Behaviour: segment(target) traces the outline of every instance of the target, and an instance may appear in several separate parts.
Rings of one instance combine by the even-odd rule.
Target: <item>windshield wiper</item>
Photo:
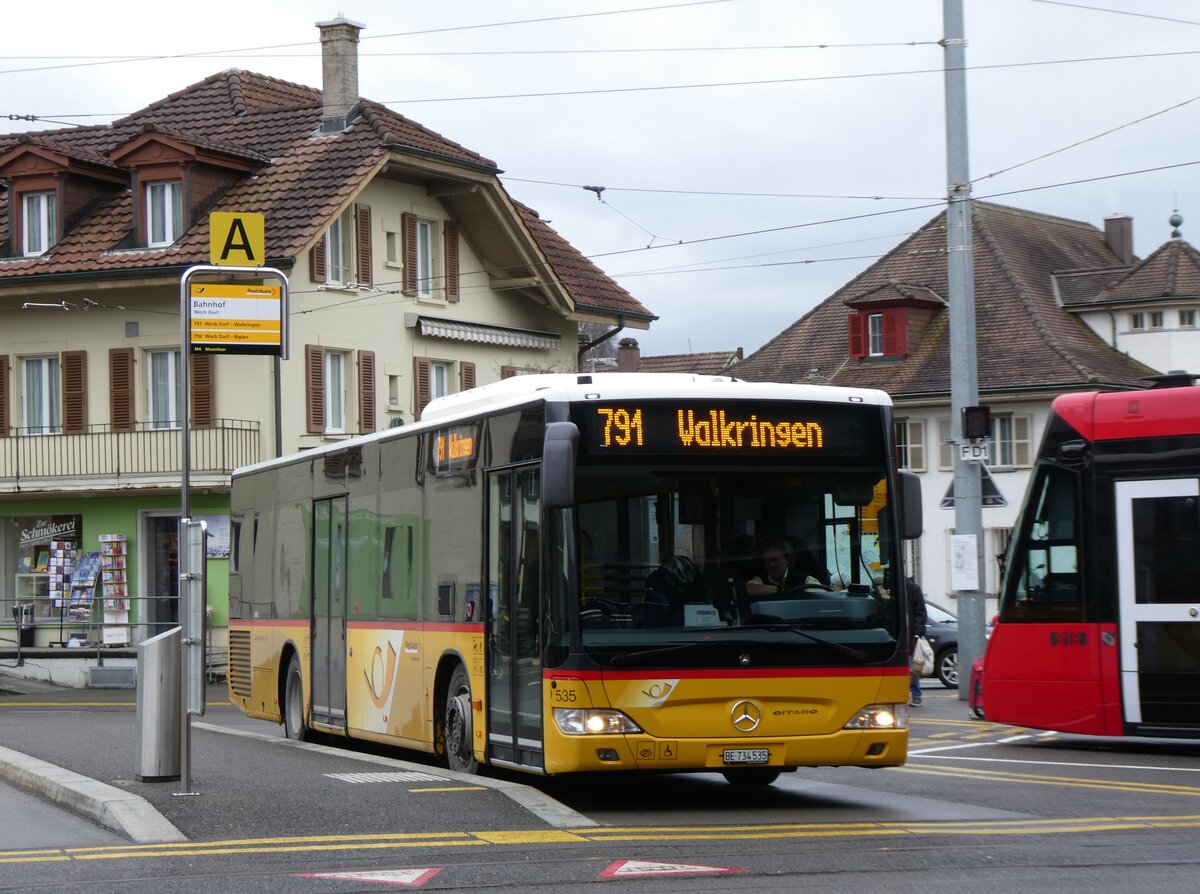
[[[646,659],[690,650],[698,647],[724,644],[724,641],[712,640],[696,640],[664,647],[633,652],[617,653],[611,657],[610,663],[615,666],[627,664]]]
[[[775,632],[781,631],[794,633],[815,643],[827,646],[848,656],[860,662],[865,662],[869,659],[867,653],[862,650],[838,642],[814,635],[796,625],[782,624],[761,625],[763,629]]]

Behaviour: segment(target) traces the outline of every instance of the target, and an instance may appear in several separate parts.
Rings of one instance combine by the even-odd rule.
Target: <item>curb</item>
[[[189,840],[147,801],[139,796],[18,752],[0,746],[0,779],[87,819],[138,844],[184,842]]]

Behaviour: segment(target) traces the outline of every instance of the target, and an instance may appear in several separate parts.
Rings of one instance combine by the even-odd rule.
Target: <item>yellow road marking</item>
[[[1096,780],[1077,777],[1053,776],[972,768],[946,767],[918,767],[907,765],[896,769],[902,772],[957,778],[966,778],[984,781],[994,781],[1082,788],[1141,793],[1189,796],[1200,796],[1200,787],[1135,782]]]
[[[669,842],[742,839],[748,840],[923,836],[968,836],[1076,834],[1159,829],[1200,828],[1200,815],[1176,816],[1131,816],[1012,820],[773,824],[706,827],[645,827],[354,835],[248,839],[151,845],[124,845],[0,852],[0,864],[231,855],[380,850],[395,848],[506,846],[536,844],[579,844],[625,842]]]

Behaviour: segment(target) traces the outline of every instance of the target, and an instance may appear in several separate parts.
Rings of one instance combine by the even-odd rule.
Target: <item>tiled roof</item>
[[[514,204],[526,226],[549,263],[557,280],[569,291],[580,310],[597,310],[650,320],[657,319],[644,305],[610,278],[541,219],[534,210],[514,200]]]
[[[1126,268],[1108,247],[1100,230],[1083,223],[983,202],[973,202],[973,255],[979,391],[1110,386],[1145,387],[1140,378],[1154,371],[1108,346],[1080,320],[1056,304],[1053,272],[1077,269]],[[891,282],[922,285],[937,295],[948,295],[945,217],[943,213],[733,369],[735,377],[763,381],[811,381],[885,389],[895,397],[950,393],[948,310],[935,312],[904,358],[850,358],[847,318],[854,312],[845,302]]]
[[[316,136],[322,114],[321,91],[262,75],[231,69],[214,74],[109,125],[0,136],[0,154],[25,140],[90,161],[109,164],[110,154],[143,133],[157,131],[201,147],[232,154],[256,162],[256,170],[223,195],[211,210],[261,210],[265,216],[268,260],[274,264],[296,258],[312,244],[334,216],[394,152],[408,152],[464,165],[476,172],[498,172],[494,162],[378,104],[362,99],[357,117],[343,133]],[[0,283],[18,277],[178,268],[208,261],[208,218],[200,220],[172,247],[130,250],[119,249],[133,227],[131,199],[126,188],[101,201],[48,252],[40,257],[0,259]],[[531,212],[523,207],[519,213],[576,305],[609,314],[629,314],[654,319],[651,313]],[[0,243],[8,242],[8,189],[0,188]]]
[[[740,359],[740,349],[732,351],[718,351],[681,354],[648,356],[644,355],[639,358],[638,372],[671,373],[688,373],[702,375],[715,375],[725,372]]]
[[[1167,242],[1124,276],[1100,292],[1091,303],[1099,304],[1163,298],[1200,297],[1200,252],[1182,240],[1175,239]]]

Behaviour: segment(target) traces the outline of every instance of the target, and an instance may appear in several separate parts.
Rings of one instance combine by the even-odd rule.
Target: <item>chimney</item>
[[[1104,224],[1105,242],[1124,264],[1130,264],[1134,261],[1133,242],[1133,223],[1132,218],[1126,215],[1115,215],[1105,219]]]
[[[617,352],[617,372],[637,372],[640,364],[640,351],[637,340],[633,338],[625,338],[620,340]]]
[[[357,46],[360,31],[366,26],[346,19],[340,12],[336,19],[315,23],[319,29],[322,48],[322,83],[323,105],[320,132],[325,133],[337,133],[345,129],[359,100],[358,86]]]

